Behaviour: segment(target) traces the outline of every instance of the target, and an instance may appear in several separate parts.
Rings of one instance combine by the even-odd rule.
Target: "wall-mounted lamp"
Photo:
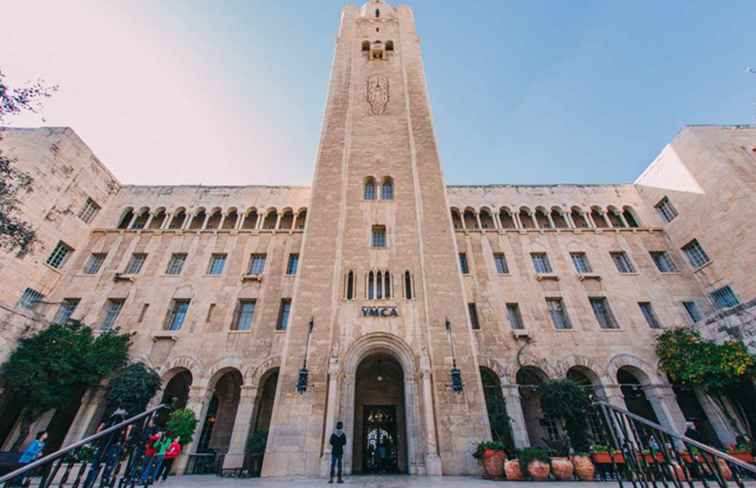
[[[463,381],[461,375],[461,371],[457,368],[455,354],[454,345],[450,321],[446,317],[445,322],[445,327],[447,332],[447,336],[450,344],[452,355],[452,359],[453,363],[450,372],[452,384],[452,388],[455,393],[462,393],[464,389]]]
[[[296,387],[298,393],[303,394],[307,389],[308,381],[308,377],[309,373],[307,367],[307,360],[309,347],[310,337],[313,330],[314,324],[314,316],[309,323],[309,326],[306,340],[305,349],[305,353],[304,357],[303,366],[299,371],[298,381]]]

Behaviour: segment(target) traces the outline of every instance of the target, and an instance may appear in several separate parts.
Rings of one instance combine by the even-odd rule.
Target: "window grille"
[[[99,271],[107,256],[107,253],[93,253],[90,257],[85,266],[84,271],[85,274],[97,274]]]
[[[575,267],[576,271],[581,274],[591,273],[592,269],[588,260],[587,255],[583,252],[575,252],[570,254],[571,258]]]
[[[86,223],[90,223],[94,218],[97,214],[101,208],[95,201],[88,197],[78,216],[80,219]]]
[[[72,248],[60,240],[47,260],[47,264],[57,269],[61,268],[68,258],[73,251],[73,248]]]
[[[40,292],[34,289],[30,288],[26,288],[22,294],[21,298],[19,300],[18,305],[23,308],[31,310],[41,301],[44,299],[44,295]]]
[[[696,303],[692,301],[683,301],[682,304],[688,316],[693,323],[700,321],[702,317]]]
[[[77,307],[80,302],[80,298],[65,298],[60,305],[54,319],[54,323],[61,324],[66,323],[73,313]]]
[[[711,293],[710,296],[715,309],[722,309],[732,307],[737,305],[740,303],[739,300],[733,291],[730,286],[725,286]]]
[[[134,253],[131,258],[129,262],[125,271],[126,274],[138,274],[140,273],[147,256],[146,254],[142,253]]]
[[[172,255],[166,270],[166,274],[171,275],[177,275],[181,274],[183,267],[187,257],[187,254],[183,253],[177,253]]]
[[[669,255],[666,251],[651,251],[650,254],[658,270],[665,273],[676,272],[678,271],[676,266]]]
[[[710,262],[710,259],[698,241],[694,239],[684,246],[682,248],[690,263],[693,268],[698,268]]]
[[[545,274],[552,273],[552,269],[547,255],[544,253],[531,253],[531,256],[535,272],[539,274]]]
[[[655,207],[661,218],[667,223],[671,222],[674,218],[678,216],[678,212],[672,204],[668,197],[664,196],[655,206]]]

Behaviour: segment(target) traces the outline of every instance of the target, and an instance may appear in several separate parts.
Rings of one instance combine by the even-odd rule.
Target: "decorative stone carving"
[[[389,81],[387,77],[383,75],[371,75],[367,81],[367,98],[370,108],[370,113],[373,115],[381,115],[385,113],[389,99]]]

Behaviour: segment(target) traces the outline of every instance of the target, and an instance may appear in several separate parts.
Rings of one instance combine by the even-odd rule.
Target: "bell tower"
[[[344,455],[346,472],[369,472],[371,465],[365,454],[373,441],[390,447],[397,471],[412,474],[465,474],[479,471],[471,455],[475,442],[490,436],[473,335],[467,314],[467,306],[433,127],[420,47],[412,11],[408,6],[394,6],[382,0],[368,0],[362,7],[348,6],[342,10],[301,255],[301,263],[294,288],[291,319],[285,335],[276,398],[262,475],[319,475],[330,460],[329,437],[336,421],[343,421],[348,440]],[[370,423],[367,417],[378,411],[394,423]],[[296,389],[304,364],[307,368],[307,389]],[[452,382],[453,368],[458,370],[462,388]],[[370,431],[372,425],[392,425],[391,429]],[[384,378],[397,387],[381,387]]]

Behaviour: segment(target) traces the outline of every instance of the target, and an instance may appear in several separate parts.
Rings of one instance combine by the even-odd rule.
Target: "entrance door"
[[[364,422],[362,447],[363,445],[363,462],[362,473],[399,473],[398,458],[398,450],[396,406],[365,406],[363,416]]]

